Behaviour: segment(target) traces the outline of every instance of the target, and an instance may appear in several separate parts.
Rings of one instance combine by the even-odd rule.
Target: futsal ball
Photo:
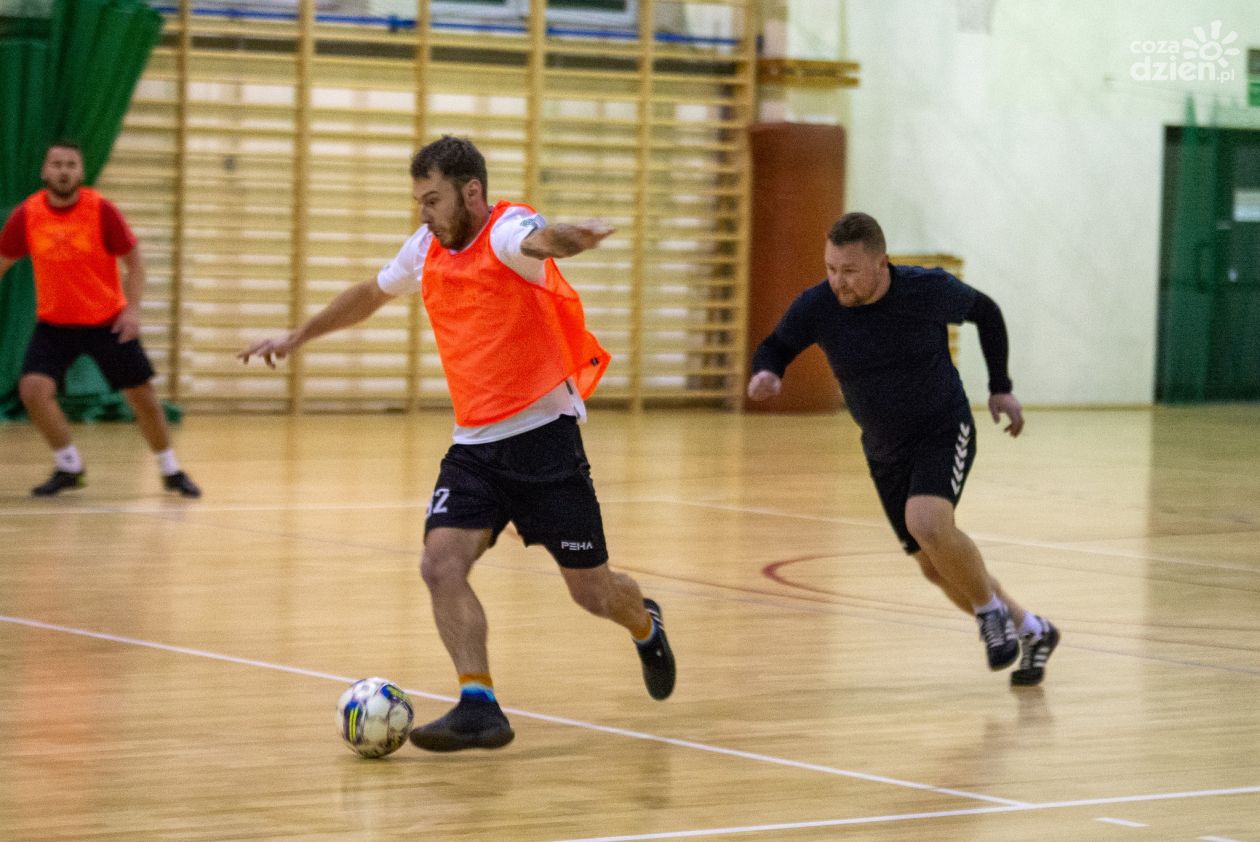
[[[354,751],[365,758],[379,758],[394,752],[406,742],[414,715],[410,700],[403,690],[386,678],[374,677],[356,681],[339,698],[337,717],[339,731],[344,741]]]

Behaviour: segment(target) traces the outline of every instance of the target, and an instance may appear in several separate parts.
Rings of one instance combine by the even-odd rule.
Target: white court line
[[[0,622],[75,635],[180,654],[185,654],[225,662],[268,669],[300,675],[350,683],[356,679],[338,675],[221,654],[193,648],[148,641],[106,633],[48,623],[30,619],[4,615],[0,615]],[[417,692],[417,695],[441,699],[450,697],[439,697]]]
[[[1117,825],[1132,828],[1146,828],[1148,825],[1141,823],[1123,819],[1104,817],[1098,817],[1095,821]]]
[[[715,754],[808,771],[913,789],[1015,807],[1026,807],[1027,803],[987,795],[826,766],[672,738],[513,708],[503,708],[507,713],[526,718],[630,738],[666,744]],[[205,650],[167,644],[5,615],[0,615],[0,622],[57,632],[242,665],[331,680],[346,684],[353,682],[353,678],[258,660],[241,658]],[[455,697],[404,688],[409,694],[433,700],[455,702]]]
[[[1213,836],[1203,836],[1198,838],[1202,842],[1239,842],[1241,841],[1229,838]]]
[[[748,833],[895,822],[972,815],[1009,813],[1152,801],[1260,793],[1260,786],[1225,789],[1151,794],[1004,806],[981,807],[943,811],[911,813],[760,825],[739,826],[643,834],[594,837],[564,840],[561,842],[639,842],[643,840],[694,838],[727,834]],[[1217,840],[1213,837],[1200,837],[1215,842],[1237,842],[1237,840]]]
[[[562,724],[642,740],[662,743],[712,753],[809,771],[943,794],[1009,806],[1024,807],[1027,803],[987,795],[887,777],[787,759],[650,734],[576,720],[507,708],[503,709],[508,712],[531,718],[558,724]]]

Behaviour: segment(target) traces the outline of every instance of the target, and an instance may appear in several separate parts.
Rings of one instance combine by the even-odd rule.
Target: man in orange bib
[[[396,296],[420,291],[435,335],[455,412],[454,443],[443,459],[427,514],[421,573],[430,593],[436,625],[460,678],[460,702],[444,716],[411,732],[411,742],[433,752],[502,747],[515,736],[496,699],[488,665],[486,616],[467,579],[473,565],[511,520],[525,544],[543,544],[558,563],[571,596],[582,608],[625,627],[635,640],[648,693],[657,700],[669,697],[675,683],[675,664],[656,602],[644,598],[635,580],[609,568],[601,516],[578,426],[586,417],[584,401],[594,390],[611,357],[585,328],[581,302],[553,261],[597,246],[614,229],[602,222],[548,226],[530,206],[505,202],[487,204],[485,159],[470,141],[447,136],[422,148],[412,160],[413,194],[421,209],[422,225],[376,278],[350,287],[294,332],[254,344],[238,355],[244,362],[257,355],[270,367],[309,340],[362,321]]]
[[[153,369],[140,343],[140,301],[146,275],[136,238],[117,208],[93,189],[82,186],[83,162],[79,145],[60,141],[49,148],[40,174],[47,188],[32,195],[15,209],[0,232],[0,278],[17,260],[29,254],[33,262],[38,320],[25,357],[18,391],[29,416],[54,453],[55,469],[49,480],[31,490],[36,496],[48,496],[84,485],[83,460],[71,440],[69,425],[56,400],[57,389],[72,363],[81,355],[91,356],[112,388],[120,391],[134,411],[140,431],[157,459],[165,488],[195,498],[202,492],[180,468],[173,452],[165,416],[152,385]],[[126,265],[126,278],[120,278],[118,258]]]

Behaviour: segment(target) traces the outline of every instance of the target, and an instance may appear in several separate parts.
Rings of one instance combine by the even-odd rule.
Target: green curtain
[[[0,218],[7,219],[14,207],[41,187],[39,172],[47,144],[59,138],[73,138],[82,145],[86,183],[93,184],[108,159],[136,84],[161,33],[162,17],[141,0],[27,0],[17,3],[0,1],[0,142],[4,151],[0,158]],[[25,348],[34,326],[34,291],[30,260],[22,260],[0,280],[0,417],[21,417],[21,405],[16,393]],[[129,417],[125,401],[110,391],[96,367],[86,359],[80,359],[67,375],[63,406],[71,419]]]
[[[1207,394],[1214,300],[1217,251],[1215,247],[1217,173],[1219,152],[1219,133],[1197,124],[1193,98],[1187,97],[1186,114],[1172,200],[1172,234],[1167,260],[1168,270],[1160,314],[1160,351],[1158,399],[1165,402],[1204,402]]]

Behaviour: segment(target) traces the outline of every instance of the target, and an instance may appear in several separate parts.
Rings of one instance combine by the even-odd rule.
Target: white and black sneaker
[[[664,700],[673,692],[676,678],[676,667],[675,660],[663,627],[660,607],[654,600],[645,599],[644,604],[653,621],[653,633],[647,641],[635,644],[641,661],[644,681],[650,695],[653,699]]]
[[[1047,620],[1042,618],[1046,630],[1038,639],[1027,636],[1022,639],[1023,653],[1019,667],[1011,673],[1011,686],[1031,686],[1040,684],[1044,677],[1046,663],[1060,641],[1060,634],[1057,628]]]
[[[1001,670],[1013,663],[1020,653],[1020,643],[1008,608],[1003,605],[996,609],[976,615],[976,620],[979,627],[980,637],[986,648],[989,668],[994,671]]]

